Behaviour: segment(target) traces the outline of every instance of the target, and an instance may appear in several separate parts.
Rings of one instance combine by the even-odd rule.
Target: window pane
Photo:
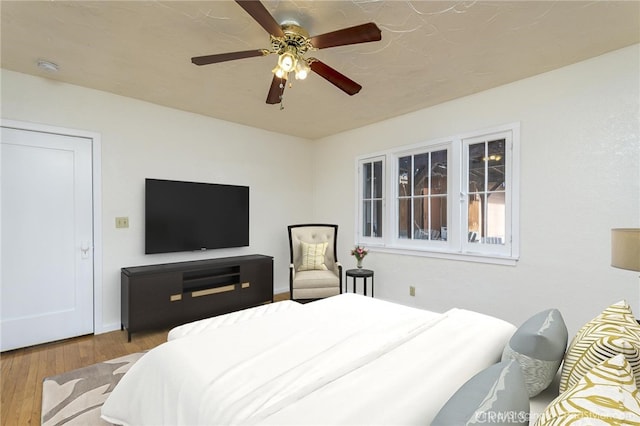
[[[471,193],[485,190],[485,160],[485,142],[469,145],[469,185],[468,192]]]
[[[411,195],[411,156],[399,158],[398,165],[398,194],[400,197],[407,196]]]
[[[429,153],[414,155],[414,190],[413,195],[417,196],[429,194]]]
[[[413,235],[414,239],[429,239],[428,220],[428,214],[429,210],[428,208],[429,198],[414,198],[414,204]]]
[[[488,142],[488,158],[493,165],[497,165],[504,166],[505,162],[505,139],[501,139],[497,140]]]
[[[505,238],[506,232],[506,217],[505,192],[495,192],[481,195],[469,195],[468,238],[469,242],[489,244],[499,244],[504,245],[506,242]]]
[[[484,207],[484,195],[473,194],[469,194],[468,199],[468,241],[474,243],[480,242],[483,235],[482,231],[483,227]]]
[[[362,212],[363,210],[362,224],[363,228],[362,231],[362,235],[368,237],[373,236],[371,235],[372,211],[372,202],[369,200],[365,200],[363,203],[363,207]]]
[[[363,199],[371,199],[371,190],[372,168],[372,163],[364,163],[363,166]]]
[[[488,191],[505,190],[505,139],[500,140],[492,141],[488,143],[486,162],[488,174]]]
[[[382,180],[382,161],[376,161],[373,165],[374,167],[373,172],[374,182],[373,186],[374,194],[374,198],[382,198],[383,183]]]
[[[486,234],[484,242],[487,244],[505,244],[506,213],[505,202],[505,192],[496,192],[494,193],[489,193],[487,197],[486,224]]]
[[[412,228],[411,223],[411,208],[410,210],[411,203],[411,199],[399,199],[398,208],[398,238],[410,238],[410,233]]]
[[[377,200],[373,202],[373,207],[372,236],[377,237],[382,237],[382,214],[383,216],[382,209],[382,200]]]
[[[448,168],[447,161],[447,151],[445,150],[433,152],[431,155],[431,194],[447,194],[447,172]]]
[[[437,196],[431,198],[431,221],[432,239],[441,239],[446,240],[447,218],[447,196]]]

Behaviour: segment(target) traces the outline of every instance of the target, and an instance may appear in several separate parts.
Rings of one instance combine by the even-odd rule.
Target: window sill
[[[511,257],[492,254],[476,253],[468,253],[428,250],[424,250],[412,248],[385,246],[377,246],[369,245],[368,247],[370,252],[375,252],[400,255],[405,255],[443,259],[479,263],[512,266],[516,265],[519,257]]]

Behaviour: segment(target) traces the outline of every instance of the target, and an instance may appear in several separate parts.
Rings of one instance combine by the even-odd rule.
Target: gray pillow
[[[553,380],[562,362],[567,345],[568,337],[568,332],[561,313],[556,309],[548,309],[531,317],[520,326],[508,342],[503,351],[502,360],[516,360],[521,366],[529,396],[532,397],[537,395],[549,386]]]
[[[478,373],[465,383],[447,402],[438,413],[432,422],[431,426],[443,426],[475,424],[490,424],[494,426],[507,425],[529,425],[529,401],[521,369],[516,361],[511,360],[498,363]]]

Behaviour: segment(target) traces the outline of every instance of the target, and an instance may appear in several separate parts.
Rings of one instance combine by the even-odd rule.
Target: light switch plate
[[[129,226],[129,221],[128,217],[116,217],[115,222],[116,220],[116,228],[128,228]]]

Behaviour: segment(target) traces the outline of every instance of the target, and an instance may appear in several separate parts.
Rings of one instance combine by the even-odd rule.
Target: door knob
[[[91,248],[90,244],[88,242],[84,242],[81,246],[81,258],[85,259],[88,258],[89,258],[89,251]]]

